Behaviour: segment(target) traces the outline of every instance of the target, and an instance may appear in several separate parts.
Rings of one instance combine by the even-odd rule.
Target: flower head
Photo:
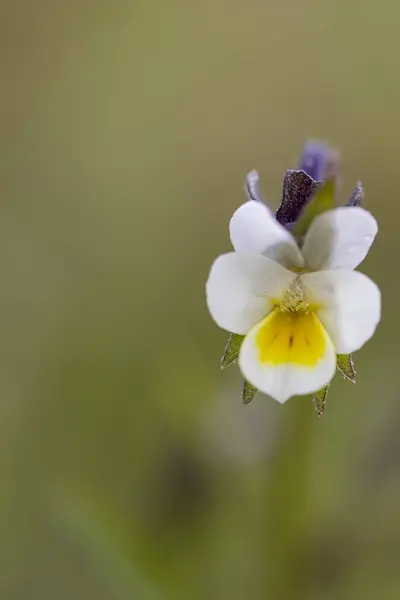
[[[336,354],[348,354],[357,350],[372,336],[380,319],[380,290],[366,275],[353,271],[366,256],[378,230],[377,223],[371,214],[359,206],[339,207],[314,217],[301,243],[280,223],[266,205],[256,200],[249,200],[236,211],[230,221],[230,236],[234,251],[218,257],[212,266],[206,286],[208,308],[217,325],[229,332],[245,336],[240,349],[239,364],[244,377],[252,386],[282,402],[294,395],[314,393],[330,382],[336,372]]]

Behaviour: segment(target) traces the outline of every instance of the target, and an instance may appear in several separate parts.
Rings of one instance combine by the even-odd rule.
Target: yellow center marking
[[[317,316],[312,311],[298,310],[282,310],[278,307],[265,319],[256,335],[256,344],[258,349],[260,361],[264,363],[277,365],[287,363],[299,366],[314,367],[325,354],[327,343],[325,331]]]

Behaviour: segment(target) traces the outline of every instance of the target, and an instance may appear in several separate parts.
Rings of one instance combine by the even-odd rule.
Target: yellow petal
[[[245,338],[240,351],[239,364],[245,379],[261,391],[270,395],[280,402],[284,402],[291,396],[316,392],[329,382],[335,373],[336,357],[332,341],[315,313],[281,311],[276,309],[266,318],[253,328]]]
[[[314,313],[296,312],[282,312],[276,309],[264,320],[256,335],[256,342],[259,352],[260,361],[264,363],[281,364],[289,362],[294,365],[313,366],[325,355],[327,342],[325,330]]]

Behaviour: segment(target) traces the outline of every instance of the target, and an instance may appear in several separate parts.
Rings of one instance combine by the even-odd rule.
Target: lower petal
[[[262,392],[271,396],[279,402],[283,403],[293,395],[302,395],[315,392],[328,383],[335,373],[336,361],[335,351],[331,339],[322,324],[314,313],[296,312],[284,312],[275,309],[271,314],[252,329],[243,342],[240,353],[239,364],[245,379]]]

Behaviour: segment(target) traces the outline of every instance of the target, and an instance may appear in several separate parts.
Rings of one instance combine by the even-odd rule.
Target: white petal
[[[325,329],[314,313],[307,314],[303,312],[294,313],[274,310],[269,316],[251,330],[242,343],[239,359],[239,364],[245,379],[259,390],[271,396],[282,403],[294,395],[302,395],[318,391],[331,380],[335,372],[336,364],[336,358],[333,345]]]
[[[237,334],[245,334],[272,310],[274,301],[281,298],[297,275],[287,270],[277,263],[260,255],[249,255],[232,252],[218,257],[212,266],[206,286],[207,301],[209,310],[216,323],[222,328]]]
[[[307,267],[313,271],[329,269],[355,269],[365,258],[378,230],[377,222],[372,215],[361,207],[342,207],[326,212],[314,219],[306,235],[302,251]]]
[[[358,350],[373,335],[381,315],[381,295],[378,286],[365,275],[359,272],[347,270],[337,270],[335,271],[324,271],[303,275],[302,278],[309,300],[317,305],[316,313],[326,328],[334,344],[337,353],[346,354]]]
[[[279,262],[285,266],[289,267],[294,265],[300,267],[305,264],[296,242],[290,232],[277,222],[274,216],[271,212],[263,203],[254,201],[248,201],[240,207],[234,214],[230,222],[230,235],[232,244],[236,252],[243,253],[256,253],[261,254]]]

